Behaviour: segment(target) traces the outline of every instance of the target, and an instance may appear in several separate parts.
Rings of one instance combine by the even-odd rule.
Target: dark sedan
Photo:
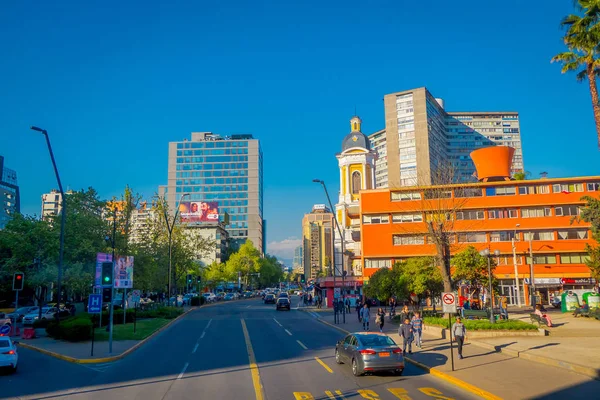
[[[367,372],[388,371],[393,371],[398,375],[402,375],[404,368],[404,360],[401,349],[392,339],[383,333],[369,332],[358,332],[347,335],[343,340],[338,341],[335,351],[335,359],[338,364],[350,363],[352,367],[352,371],[355,376],[360,376]]]
[[[274,304],[276,303],[276,299],[274,294],[266,294],[264,298],[264,304],[270,304],[268,303]]]
[[[277,310],[284,309],[291,310],[291,305],[288,297],[279,297],[277,300],[276,304],[276,308]]]

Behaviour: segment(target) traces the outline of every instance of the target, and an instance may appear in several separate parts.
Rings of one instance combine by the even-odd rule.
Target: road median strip
[[[435,376],[463,389],[479,396],[487,400],[502,400],[502,398],[497,396],[469,383],[455,377],[434,367],[430,367],[405,356],[405,361],[425,371],[434,376]],[[349,335],[351,332],[343,328],[330,323],[320,318],[318,321],[342,332]]]
[[[19,346],[45,354],[68,362],[80,364],[95,364],[113,362],[122,359],[136,350],[148,341],[174,324],[190,312],[197,308],[191,308],[186,311],[163,326],[150,335],[122,353],[118,355],[108,357],[89,359],[81,359],[68,356],[55,352],[30,344],[19,342]]]
[[[244,319],[241,319],[241,323],[248,354],[250,370],[255,393],[256,400],[263,400],[262,385],[260,381],[260,375],[257,363],[255,357],[249,334],[246,324]]]

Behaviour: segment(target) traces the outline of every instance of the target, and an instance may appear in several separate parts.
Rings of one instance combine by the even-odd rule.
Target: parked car
[[[352,371],[355,376],[360,376],[367,372],[388,371],[393,371],[398,375],[402,375],[405,365],[401,348],[388,336],[382,333],[374,332],[356,332],[348,335],[342,340],[338,341],[335,348],[335,359],[338,364],[349,363],[352,367]]]
[[[21,322],[24,316],[28,314],[39,311],[39,307],[35,306],[28,306],[26,307],[21,307],[13,312],[11,313],[6,314],[6,318],[10,318],[16,322]]]
[[[58,309],[54,307],[43,307],[41,314],[41,319],[46,320],[55,318],[55,315]],[[39,318],[39,308],[36,312],[28,314],[23,317],[23,325],[29,325],[33,324],[33,322]]]
[[[216,295],[214,293],[210,293],[206,292],[208,293],[204,293],[201,295],[205,298],[206,302],[212,302],[216,301]]]
[[[224,300],[226,301],[233,300],[234,298],[234,294],[232,293],[228,293],[224,296]]]
[[[559,309],[561,308],[561,304],[562,302],[560,297],[558,296],[554,296],[551,301],[551,305],[555,308]]]
[[[17,371],[18,361],[18,353],[16,345],[18,342],[12,341],[10,337],[2,336],[0,339],[0,368],[9,368],[13,373]]]

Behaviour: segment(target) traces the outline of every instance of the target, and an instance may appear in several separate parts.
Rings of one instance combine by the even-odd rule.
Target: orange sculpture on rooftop
[[[507,146],[492,146],[476,150],[470,153],[470,156],[475,164],[478,180],[483,182],[494,181],[507,181],[511,179],[511,168],[513,156],[515,149]]]

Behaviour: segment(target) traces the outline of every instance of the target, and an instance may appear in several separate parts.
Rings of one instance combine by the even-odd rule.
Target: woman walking
[[[385,317],[385,313],[382,308],[379,308],[376,315],[376,319],[375,321],[379,326],[380,333],[381,332],[383,332],[383,329]]]

